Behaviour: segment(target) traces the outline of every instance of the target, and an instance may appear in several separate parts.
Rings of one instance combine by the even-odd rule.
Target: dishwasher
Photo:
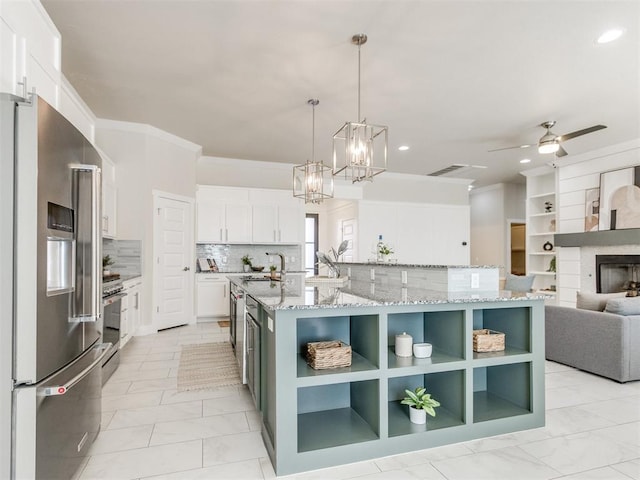
[[[259,319],[257,301],[247,294],[245,298],[246,338],[246,377],[247,383],[257,409],[260,410],[260,376],[261,352],[260,345],[261,325]]]
[[[247,384],[246,365],[246,339],[244,291],[232,282],[230,285],[230,341],[235,351],[236,360],[238,364],[240,374],[243,384]]]

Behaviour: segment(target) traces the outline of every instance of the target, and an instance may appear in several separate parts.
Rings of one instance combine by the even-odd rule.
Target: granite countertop
[[[481,268],[493,269],[501,267],[494,265],[440,265],[418,264],[414,264],[390,262],[379,262],[372,261],[368,262],[335,262],[339,265],[358,265],[367,266],[390,267],[418,268],[429,269],[458,269]]]
[[[124,282],[129,281],[134,279],[138,279],[142,277],[142,275],[140,274],[131,274],[127,275],[121,275],[120,279]]]
[[[236,275],[269,275],[269,271],[266,269],[261,272],[256,272],[252,271],[248,272],[245,272],[241,270],[227,269],[220,269],[216,272],[212,271],[197,271],[195,275],[208,274],[213,274]],[[306,273],[305,271],[287,271],[287,274],[297,274]]]
[[[519,301],[537,299],[546,299],[545,295],[517,293],[507,291],[493,292],[441,292],[418,288],[404,288],[400,285],[386,285],[374,282],[351,281],[343,287],[306,285],[303,278],[298,276],[293,278],[285,278],[285,282],[271,281],[247,281],[239,277],[229,277],[231,281],[269,309],[278,310],[346,308],[378,306],[456,303],[468,303],[498,301]]]

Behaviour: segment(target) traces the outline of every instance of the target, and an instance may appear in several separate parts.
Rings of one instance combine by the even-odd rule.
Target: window
[[[318,269],[316,255],[315,255],[319,248],[318,233],[318,214],[306,214],[305,225],[305,243],[304,260],[306,276],[313,276],[318,274]]]

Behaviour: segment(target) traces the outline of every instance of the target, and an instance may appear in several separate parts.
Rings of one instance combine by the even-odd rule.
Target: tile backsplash
[[[110,268],[111,271],[127,276],[132,275],[136,276],[141,274],[141,240],[121,240],[103,239],[102,248],[103,246],[103,256],[109,255],[115,262]]]
[[[267,272],[270,264],[275,264],[279,270],[280,267],[280,258],[276,256],[267,257],[266,252],[275,252],[282,253],[285,257],[287,271],[302,271],[302,249],[301,245],[245,244],[240,245],[216,244],[196,244],[196,257],[213,258],[218,266],[220,272],[242,272],[243,268],[241,258],[245,255],[249,255],[254,266],[264,266]],[[196,268],[199,270],[196,261]]]

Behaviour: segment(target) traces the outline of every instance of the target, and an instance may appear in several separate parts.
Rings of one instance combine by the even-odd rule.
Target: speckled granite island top
[[[500,268],[496,265],[442,265],[424,264],[402,263],[394,262],[396,261],[378,262],[371,261],[369,262],[337,262],[338,265],[343,266],[348,266],[353,265],[373,267],[398,267],[409,268],[432,269],[467,269],[471,268],[478,269],[489,269]]]
[[[248,281],[239,276],[230,276],[229,279],[270,310],[323,309],[402,305],[422,305],[452,303],[488,302],[501,301],[507,302],[539,299],[544,300],[545,296],[504,291],[494,292],[471,291],[467,292],[443,292],[410,286],[392,285],[377,282],[351,281],[342,287],[305,285],[303,276],[297,275],[285,277],[285,281]]]

